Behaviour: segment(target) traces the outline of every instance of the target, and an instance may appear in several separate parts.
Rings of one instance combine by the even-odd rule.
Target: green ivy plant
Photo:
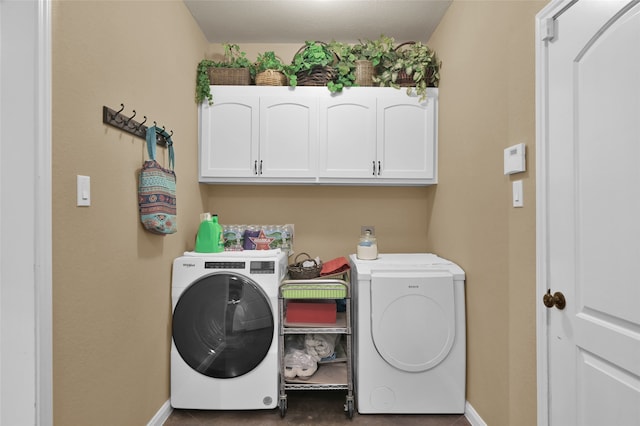
[[[256,74],[270,69],[273,70],[282,72],[285,71],[285,66],[279,58],[275,54],[273,51],[266,51],[266,52],[258,54],[256,61],[253,65]]]
[[[337,71],[337,75],[334,80],[328,82],[327,86],[330,92],[334,93],[339,92],[345,87],[356,86],[355,82],[356,56],[353,54],[351,45],[342,42],[332,41],[329,45],[329,49],[334,52],[338,59],[334,66]]]
[[[248,68],[252,78],[255,77],[255,70],[252,64],[246,56],[246,53],[241,51],[239,45],[228,43],[223,44],[224,52],[224,61],[216,61],[208,59],[204,59],[200,61],[197,67],[196,86],[196,95],[195,99],[198,104],[206,100],[208,101],[209,105],[213,104],[213,100],[210,91],[210,83],[208,75],[208,70],[213,67],[226,68]]]
[[[360,41],[351,47],[351,53],[355,56],[355,60],[370,60],[377,71],[383,62],[394,58],[394,48],[395,40],[382,34],[378,39],[374,40],[366,39]]]
[[[382,62],[382,72],[374,77],[374,82],[381,87],[392,87],[399,88],[397,81],[399,73],[403,71],[412,76],[415,86],[407,88],[407,94],[411,95],[415,91],[421,101],[426,100],[427,87],[438,87],[440,76],[441,61],[437,57],[436,52],[420,42],[417,42],[401,50],[394,50],[393,53],[384,58]]]

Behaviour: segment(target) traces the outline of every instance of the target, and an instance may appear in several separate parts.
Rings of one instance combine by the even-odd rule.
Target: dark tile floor
[[[254,425],[267,426],[273,426],[294,425],[298,426],[317,425],[353,425],[386,426],[390,425],[399,426],[410,425],[433,426],[471,426],[464,415],[457,414],[453,415],[394,415],[372,414],[361,415],[356,412],[350,420],[344,410],[346,391],[315,390],[317,391],[293,391],[288,393],[288,406],[285,416],[281,417],[279,408],[271,410],[236,411],[174,410],[163,426],[198,426],[205,425],[228,426],[250,426]]]

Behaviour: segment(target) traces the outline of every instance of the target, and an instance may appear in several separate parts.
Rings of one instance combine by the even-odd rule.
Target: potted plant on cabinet
[[[326,43],[315,41],[306,41],[294,56],[292,63],[289,67],[289,86],[294,87],[298,85],[303,86],[324,86],[335,79],[337,71],[334,67],[337,61],[336,56]]]
[[[223,43],[224,51],[224,61],[216,61],[208,59],[201,60],[197,67],[196,90],[196,102],[200,103],[207,99],[210,104],[214,103],[210,92],[209,85],[213,84],[226,85],[249,85],[253,76],[253,68],[251,63],[246,56],[246,53],[241,51],[237,44]]]
[[[377,39],[373,40],[368,39],[362,40],[351,46],[351,53],[354,58],[356,66],[355,72],[356,82],[359,86],[373,86],[373,77],[377,74],[381,72],[381,64],[385,61],[393,57],[394,49],[393,47],[395,42],[393,38],[382,35]]]
[[[426,97],[427,87],[438,87],[440,76],[440,69],[442,65],[435,52],[427,46],[419,42],[407,42],[401,44],[394,49],[393,53],[387,56],[382,63],[382,72],[374,78],[374,82],[383,87],[407,87],[407,93],[410,94],[414,92],[419,96],[422,102]]]
[[[255,81],[256,85],[265,85],[282,86],[287,84],[287,76],[288,72],[287,68],[282,62],[279,57],[277,57],[273,51],[267,51],[258,55],[256,61],[253,65],[255,76]]]

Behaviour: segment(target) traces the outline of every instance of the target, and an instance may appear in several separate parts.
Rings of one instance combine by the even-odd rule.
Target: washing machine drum
[[[251,371],[260,364],[267,354],[273,341],[274,331],[274,318],[271,303],[268,297],[259,285],[247,277],[230,273],[220,273],[204,277],[190,285],[181,295],[174,309],[172,330],[174,343],[179,354],[190,367],[206,376],[224,379],[241,376]]]
[[[434,368],[446,358],[452,348],[455,338],[455,310],[453,276],[446,272],[416,272],[411,273],[385,272],[373,273],[371,284],[371,330],[373,343],[380,356],[388,363],[399,370],[412,373],[425,371]]]

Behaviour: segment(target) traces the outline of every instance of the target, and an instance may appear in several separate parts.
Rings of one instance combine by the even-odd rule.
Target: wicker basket
[[[282,72],[270,69],[263,71],[257,74],[255,80],[256,85],[265,86],[282,86],[287,85],[287,78]]]
[[[356,63],[355,73],[355,83],[359,86],[367,87],[369,86],[373,86],[373,77],[375,74],[375,70],[373,64],[370,60],[358,60],[354,62]]]
[[[212,85],[251,85],[251,78],[249,68],[235,68],[213,67],[208,69],[209,80]]]
[[[296,73],[297,81],[297,86],[326,86],[331,81],[336,80],[338,73],[334,66],[326,65],[328,66],[313,66],[310,70],[300,71]],[[296,55],[304,51],[307,47],[306,44],[299,48]],[[334,58],[333,65],[337,63],[339,59],[333,51]],[[326,45],[326,43],[320,42],[315,42],[321,44]]]
[[[311,279],[319,277],[322,269],[322,262],[318,262],[314,259],[311,258],[308,254],[303,252],[297,255],[294,259],[294,263],[288,266],[289,275],[291,279]],[[312,261],[315,265],[304,267],[303,264],[306,261]],[[299,262],[298,258],[303,255],[307,257]]]
[[[413,79],[413,76],[406,73],[405,70],[400,70],[397,75],[396,83],[401,87],[411,87],[416,85]],[[394,50],[398,53],[402,47],[407,46],[413,45],[416,43],[413,41],[410,41],[399,44]]]

